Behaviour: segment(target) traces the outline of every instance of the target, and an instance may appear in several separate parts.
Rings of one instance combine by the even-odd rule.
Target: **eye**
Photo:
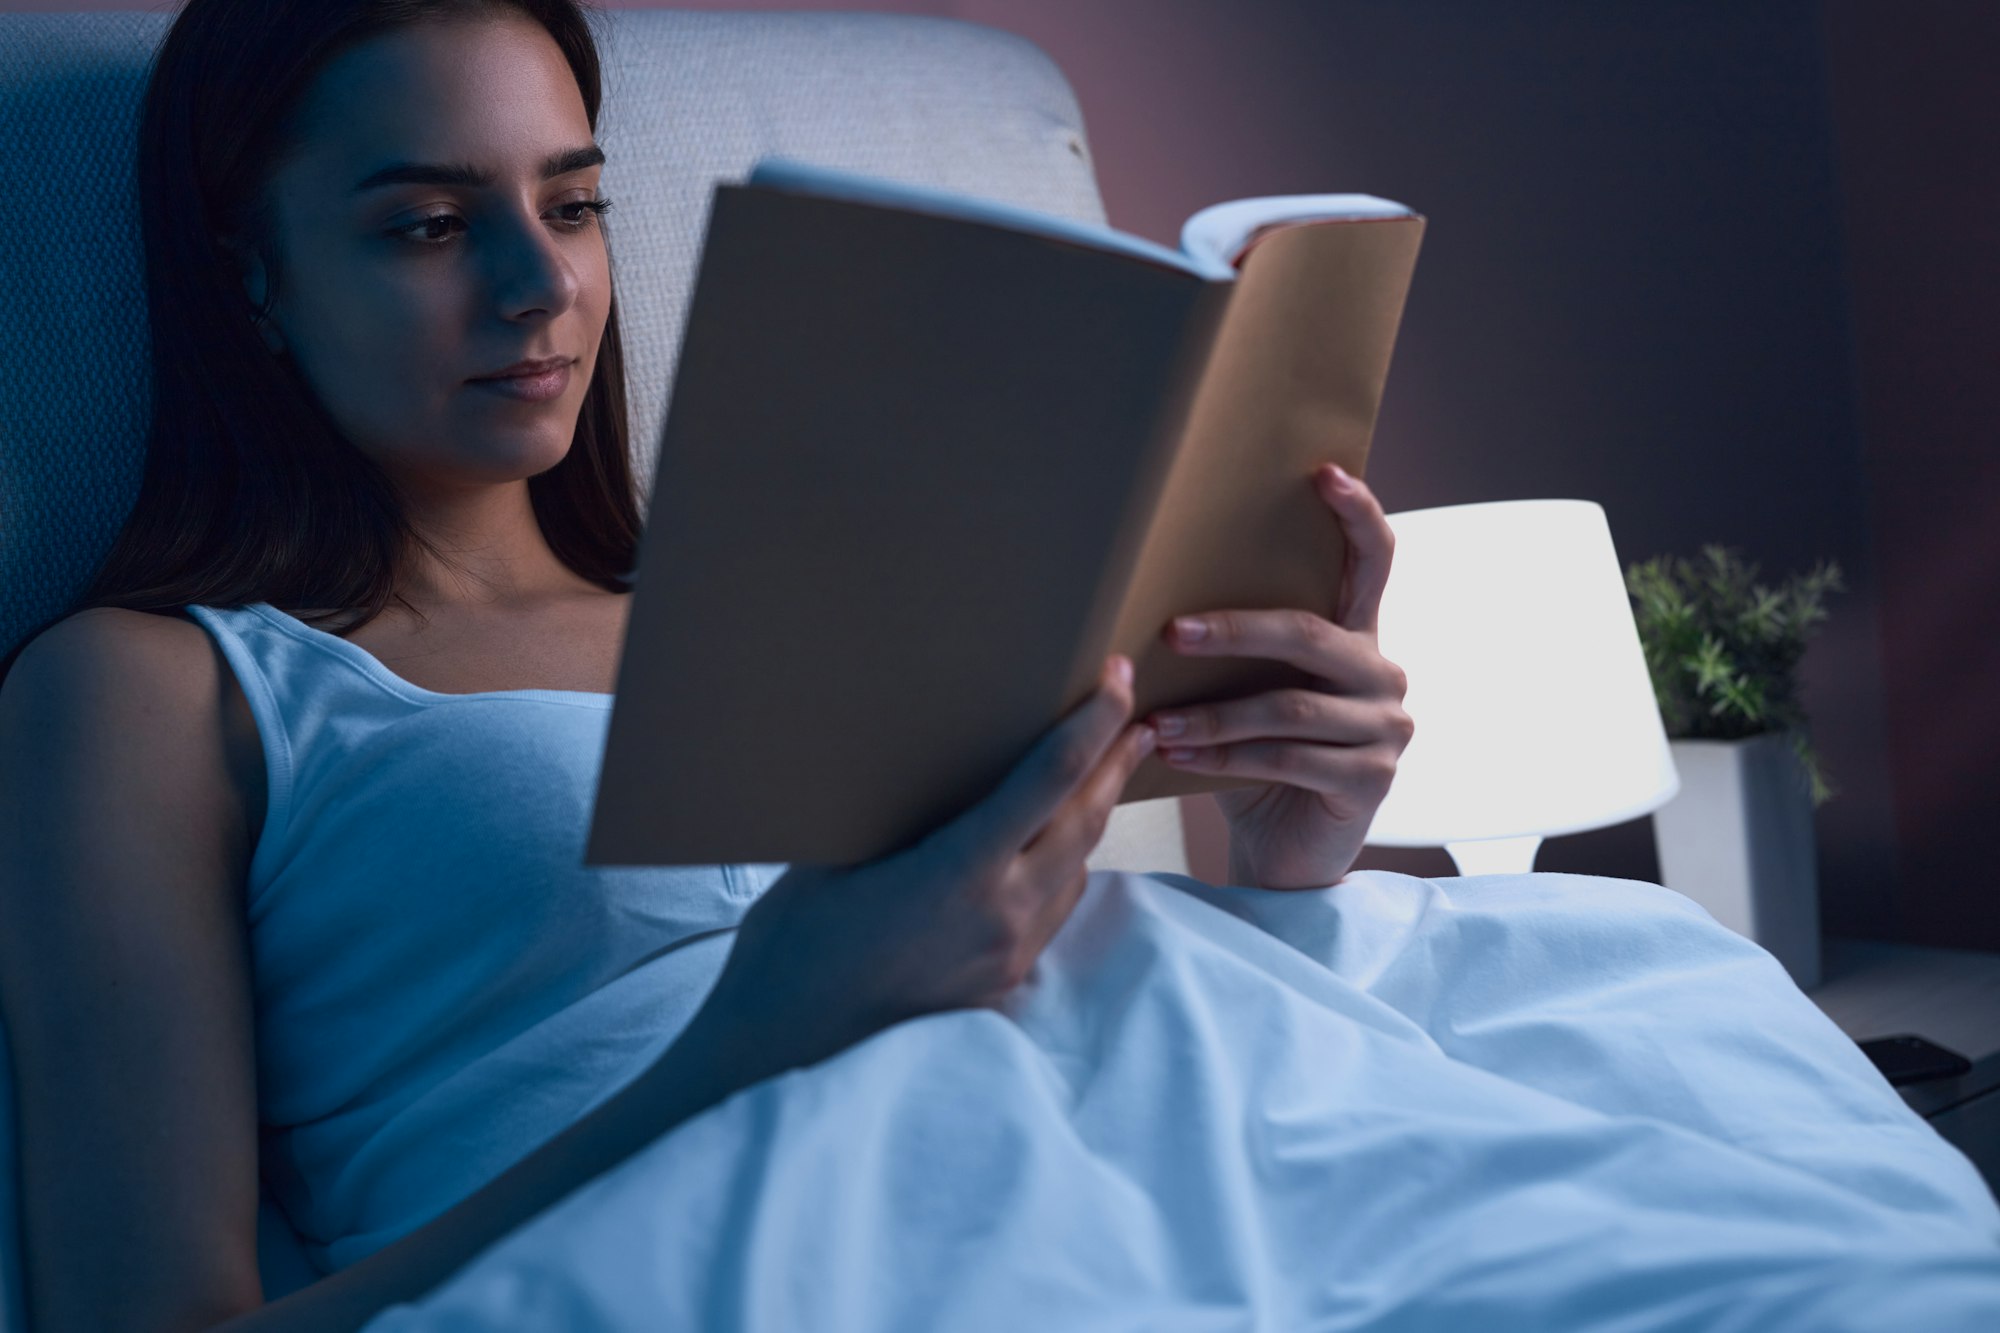
[[[441,213],[421,218],[412,223],[390,230],[392,236],[407,236],[420,245],[439,249],[450,242],[451,234],[450,223],[464,224],[464,220],[455,214]],[[580,231],[592,225],[612,207],[611,199],[601,198],[572,201],[558,206],[554,211],[564,215],[560,224],[570,231]],[[443,233],[431,230],[443,225]]]
[[[591,199],[576,201],[559,206],[557,211],[561,212],[572,209],[580,209],[587,210],[587,214],[579,214],[566,220],[577,229],[589,226],[611,208],[613,202],[607,198],[600,197]]]
[[[428,229],[439,224],[462,222],[455,214],[436,214],[424,218],[410,225],[392,229],[391,235],[402,236],[409,236],[421,242],[434,245],[441,243],[449,238],[449,228],[442,234],[432,232]],[[412,234],[422,231],[422,235],[417,237]]]

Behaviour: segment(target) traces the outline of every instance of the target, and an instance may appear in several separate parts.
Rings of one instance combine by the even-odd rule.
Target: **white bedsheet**
[[[1974,1167],[1916,1115],[1771,958],[1671,890],[1631,881],[1546,873],[1434,879],[1366,870],[1329,889],[1289,894],[1207,885],[1185,877],[1102,871],[1007,1011],[935,1013],[890,1029],[824,1062],[758,1084],[705,1111],[520,1228],[419,1302],[384,1311],[365,1333],[516,1328],[950,1332],[956,1330],[1758,1330],[2000,1330],[2000,1211]]]

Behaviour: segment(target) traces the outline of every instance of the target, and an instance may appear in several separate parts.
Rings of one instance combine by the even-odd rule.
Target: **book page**
[[[1233,272],[1244,260],[1248,250],[1264,236],[1279,228],[1318,222],[1366,220],[1414,217],[1413,211],[1400,203],[1365,194],[1321,194],[1254,197],[1228,201],[1205,207],[1186,220],[1181,233],[1181,251],[1203,260],[1205,267],[1224,266]]]

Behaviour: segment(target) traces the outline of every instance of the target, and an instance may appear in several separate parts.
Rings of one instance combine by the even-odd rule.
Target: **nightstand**
[[[1826,937],[1822,943],[1822,982],[1807,994],[1846,1034],[1858,1041],[1910,1032],[1962,1054],[1973,1063],[1971,1071],[1959,1077],[1905,1085],[1897,1089],[1907,1102],[1975,1163],[1996,1193],[2000,1193],[2000,953]]]

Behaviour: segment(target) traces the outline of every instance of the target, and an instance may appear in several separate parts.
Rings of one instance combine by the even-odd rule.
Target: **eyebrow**
[[[399,184],[425,184],[487,189],[497,183],[497,174],[462,163],[435,164],[399,162],[375,171],[357,184],[350,193],[359,194],[372,189]],[[543,160],[540,177],[544,181],[601,164],[606,160],[603,150],[594,143],[587,146],[558,151]]]

